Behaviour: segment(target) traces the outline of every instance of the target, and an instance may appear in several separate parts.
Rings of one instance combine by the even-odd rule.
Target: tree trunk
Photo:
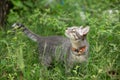
[[[0,0],[0,27],[4,26],[6,19],[8,13],[11,7],[10,5],[11,5],[10,1],[8,0]]]

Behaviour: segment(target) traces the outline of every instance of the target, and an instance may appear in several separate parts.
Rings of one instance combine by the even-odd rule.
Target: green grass
[[[0,30],[0,80],[120,80],[120,27],[120,23],[118,19],[118,21],[114,20],[118,18],[118,14],[113,14],[117,16],[117,17],[109,17],[112,16],[107,14],[109,13],[103,14],[103,13],[105,9],[109,9],[112,3],[108,4],[110,1],[104,3],[104,5],[101,1],[98,5],[96,4],[93,5],[92,2],[87,1],[87,2],[82,1],[82,2],[78,1],[76,2],[72,0],[68,1],[64,1],[64,6],[58,5],[55,8],[54,5],[48,9],[44,7],[38,6],[40,2],[32,8],[34,10],[32,10],[24,5],[22,9],[20,10],[19,10],[19,6],[14,6],[9,15],[7,20],[8,22],[6,25],[7,29],[5,30]],[[55,35],[59,35],[64,36],[64,31],[66,27],[70,26],[79,25],[77,26],[84,25],[89,25],[90,27],[90,31],[87,37],[88,40],[90,44],[90,54],[89,59],[87,64],[76,65],[72,71],[72,75],[65,75],[65,71],[63,66],[57,63],[55,63],[55,67],[53,69],[49,70],[39,64],[39,56],[37,48],[37,44],[25,36],[21,31],[17,31],[17,33],[10,32],[12,31],[11,27],[8,27],[12,25],[15,21],[24,23],[30,29],[34,32],[40,35],[44,36]],[[80,7],[81,6],[83,5],[83,3],[86,9],[85,15],[87,16],[85,21],[82,20],[79,15],[79,11],[82,11]],[[109,75],[110,71],[115,71],[116,75],[110,74]],[[113,6],[114,8],[112,9],[116,9],[119,7]],[[90,9],[95,10],[91,13]],[[98,3],[95,1],[93,1],[93,3]],[[18,11],[14,11],[14,9],[17,9]],[[75,4],[78,2],[80,5]],[[107,3],[109,7],[106,6]],[[69,10],[68,8],[67,6],[69,6]],[[76,5],[71,5],[74,4]],[[16,4],[17,5],[17,1]]]

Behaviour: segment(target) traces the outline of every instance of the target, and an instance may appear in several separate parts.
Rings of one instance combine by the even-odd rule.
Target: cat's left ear
[[[83,35],[87,35],[87,34],[89,31],[90,27],[88,26],[82,29],[82,31]]]

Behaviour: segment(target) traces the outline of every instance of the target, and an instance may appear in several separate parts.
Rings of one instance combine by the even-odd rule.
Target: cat
[[[47,67],[51,67],[53,62],[53,61],[57,60],[56,61],[64,62],[64,64],[67,70],[72,68],[76,63],[81,63],[86,62],[88,61],[89,51],[89,44],[86,39],[86,35],[88,34],[89,30],[89,26],[83,28],[82,26],[78,27],[77,26],[69,27],[65,30],[65,34],[67,38],[60,36],[51,36],[47,37],[39,36],[31,31],[26,27],[22,24],[20,23],[15,23],[11,26],[15,28],[13,29],[17,29],[21,28],[21,29],[25,35],[27,35],[29,38],[38,43],[39,54],[40,62],[43,65]]]

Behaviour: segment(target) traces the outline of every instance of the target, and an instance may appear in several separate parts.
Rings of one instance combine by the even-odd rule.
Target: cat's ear
[[[89,31],[90,27],[88,26],[82,29],[83,36],[84,35],[86,35]]]

